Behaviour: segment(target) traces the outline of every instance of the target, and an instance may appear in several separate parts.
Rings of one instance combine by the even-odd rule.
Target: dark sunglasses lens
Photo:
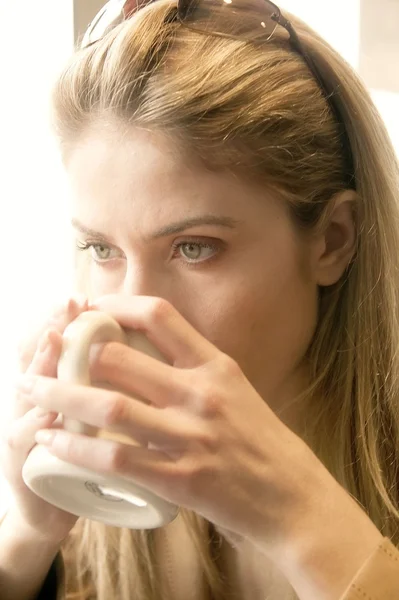
[[[257,39],[268,39],[273,33],[277,25],[278,11],[275,5],[264,0],[191,0],[187,0],[181,4],[180,19],[191,28],[210,33],[219,33],[253,41]]]

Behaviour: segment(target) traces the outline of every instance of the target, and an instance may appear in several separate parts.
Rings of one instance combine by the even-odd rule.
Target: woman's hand
[[[282,423],[250,384],[237,364],[202,336],[166,301],[149,297],[106,296],[95,303],[92,308],[110,313],[123,327],[142,330],[170,362],[166,365],[124,345],[114,343],[102,344],[92,365],[92,376],[122,389],[124,393],[63,383],[48,377],[27,377],[20,387],[29,402],[46,410],[58,412],[100,428],[125,434],[140,442],[140,447],[109,440],[51,430],[37,433],[36,440],[47,444],[51,452],[66,461],[104,473],[118,473],[133,480],[169,501],[197,512],[220,528],[251,540],[272,554],[306,524],[327,493],[342,490],[342,497],[346,494],[302,440]],[[136,400],[134,396],[146,399],[149,404]]]
[[[7,514],[11,516],[19,527],[26,527],[36,535],[51,542],[61,542],[78,518],[47,503],[29,489],[24,482],[21,474],[23,466],[29,453],[35,444],[35,434],[40,428],[52,426],[56,427],[57,411],[47,411],[33,406],[20,393],[15,397],[13,416],[1,445],[2,462],[4,474],[12,490],[14,501]],[[30,376],[42,375],[51,378],[56,377],[58,360],[60,355],[62,343],[62,334],[66,326],[77,317],[79,313],[87,309],[87,301],[71,299],[60,309],[36,332],[20,345],[20,370]]]

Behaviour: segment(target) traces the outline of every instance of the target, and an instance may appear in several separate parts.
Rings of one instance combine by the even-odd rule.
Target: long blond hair
[[[326,101],[303,59],[288,46],[286,32],[278,28],[272,40],[260,45],[190,31],[168,17],[175,12],[175,1],[161,0],[146,7],[93,46],[76,52],[57,82],[54,94],[55,123],[65,159],[80,136],[97,123],[115,118],[119,123],[161,131],[203,160],[211,169],[230,169],[243,177],[257,178],[284,196],[299,224],[306,227],[318,226],[328,213],[333,195],[345,188],[344,159],[337,126]],[[320,314],[318,326],[308,354],[312,370],[312,388],[306,392],[310,402],[309,422],[313,424],[306,441],[340,484],[357,500],[382,533],[399,545],[398,512],[399,491],[398,312],[399,217],[398,210],[399,170],[390,139],[366,89],[349,65],[319,36],[295,16],[287,15],[327,78],[338,85],[342,111],[354,155],[357,196],[356,210],[357,254],[339,283],[320,292]],[[68,598],[159,600],[166,597],[160,586],[154,551],[154,532],[117,529],[81,520],[65,544]],[[217,600],[227,597],[214,551],[219,542],[213,526],[188,510],[183,512],[198,553],[208,597]]]

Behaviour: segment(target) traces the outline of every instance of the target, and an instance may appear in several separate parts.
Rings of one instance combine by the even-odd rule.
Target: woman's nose
[[[149,265],[136,264],[127,267],[120,291],[124,294],[129,295],[162,296],[162,277],[154,268],[150,268]]]

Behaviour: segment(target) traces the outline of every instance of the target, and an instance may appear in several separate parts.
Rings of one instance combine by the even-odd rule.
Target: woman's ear
[[[330,201],[334,204],[321,232],[317,237],[317,243],[315,246],[315,277],[316,283],[320,286],[331,286],[339,280],[348,266],[354,255],[356,247],[356,234],[355,211],[357,196],[356,192],[351,190],[346,190],[339,193]]]

